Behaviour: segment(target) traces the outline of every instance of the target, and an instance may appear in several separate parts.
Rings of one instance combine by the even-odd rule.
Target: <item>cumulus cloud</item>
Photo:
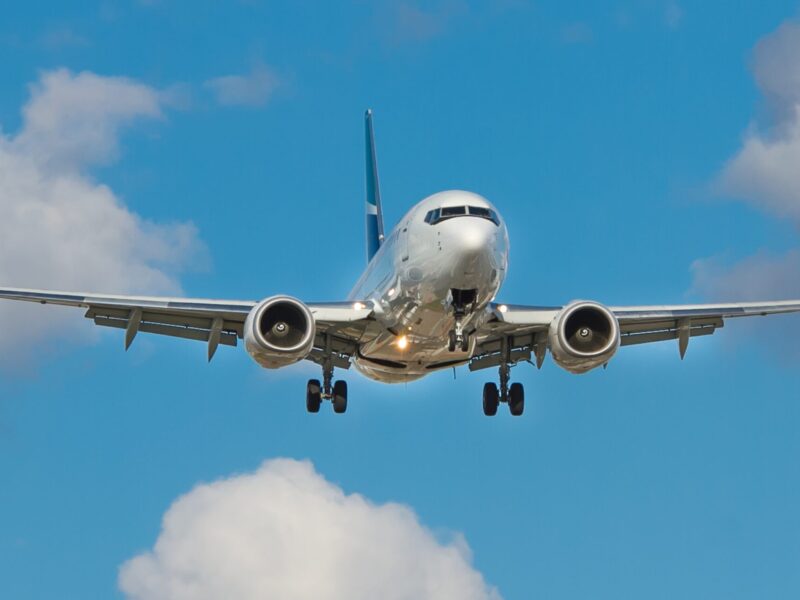
[[[782,24],[776,31],[759,40],[753,53],[752,68],[755,80],[764,100],[763,118],[751,124],[745,136],[741,149],[728,161],[718,178],[717,185],[720,192],[743,200],[768,213],[800,227],[800,92],[800,24],[793,21]],[[795,249],[781,254],[762,252],[737,262],[716,257],[698,260],[692,265],[693,291],[713,300],[759,300],[800,298],[800,250]],[[772,331],[774,339],[781,341],[787,338],[787,327],[796,332],[800,325],[796,317],[773,318],[767,322],[758,322],[758,331]],[[782,354],[787,350],[786,345],[779,343]],[[756,327],[752,322],[742,327]]]
[[[322,600],[413,599],[499,600],[499,593],[487,584],[471,564],[469,549],[461,537],[444,543],[423,526],[410,508],[396,503],[376,504],[357,494],[348,494],[318,474],[309,462],[281,459],[265,461],[256,472],[198,486],[175,502],[166,513],[154,548],[122,564],[118,581],[123,592],[131,600],[197,600],[227,598],[250,600],[270,598]]]
[[[242,75],[227,75],[211,79],[205,82],[204,86],[212,91],[216,98],[217,102],[223,105],[234,106],[238,105],[256,107],[265,105],[280,84],[280,80],[273,70],[265,65],[259,64],[254,67],[250,73]]]
[[[729,195],[743,199],[779,217],[792,219],[800,226],[800,165],[800,23],[788,22],[780,26],[776,31],[759,41],[754,51],[752,67],[756,82],[764,98],[767,118],[764,124],[753,123],[746,134],[742,148],[725,166],[719,180],[721,190]]]
[[[162,119],[164,100],[156,89],[122,77],[105,77],[86,72],[76,74],[63,69],[44,73],[30,88],[30,98],[22,110],[22,126],[15,135],[0,134],[0,237],[3,241],[0,257],[0,286],[75,290],[114,293],[178,293],[181,289],[175,274],[203,248],[191,223],[163,224],[151,222],[130,211],[108,186],[96,181],[89,172],[91,167],[110,163],[118,157],[120,132],[140,119]],[[0,367],[6,367],[41,349],[43,343],[70,338],[83,339],[91,330],[78,311],[0,301]]]

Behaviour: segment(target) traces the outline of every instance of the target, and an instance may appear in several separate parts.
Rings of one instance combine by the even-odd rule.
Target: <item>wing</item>
[[[725,319],[734,318],[800,312],[800,300],[772,302],[641,306],[613,306],[608,308],[616,315],[620,325],[622,346],[678,339],[681,358],[685,355],[690,337],[713,334],[717,329],[723,327]],[[510,353],[511,362],[530,359],[532,354],[536,356],[537,366],[541,366],[547,347],[547,332],[553,319],[563,307],[545,307],[491,304],[489,308],[491,312],[489,319],[477,332],[478,340],[477,356],[470,365],[470,369],[475,370],[500,364],[503,349]]]
[[[86,308],[85,316],[93,320],[97,326],[125,329],[125,348],[129,348],[138,331],[207,342],[209,359],[213,357],[219,345],[237,346],[237,340],[243,337],[245,319],[258,302],[250,301],[138,296],[122,296],[12,288],[0,288],[0,298],[23,301]],[[349,358],[354,353],[358,341],[372,322],[372,309],[369,303],[340,303],[308,304],[317,324],[317,337],[309,360],[319,362],[326,356],[325,352],[334,353],[335,366],[349,369]]]

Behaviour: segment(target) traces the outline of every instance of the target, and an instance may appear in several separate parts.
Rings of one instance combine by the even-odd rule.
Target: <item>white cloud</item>
[[[165,225],[149,222],[129,210],[108,186],[98,182],[87,172],[90,166],[109,163],[118,156],[120,129],[142,118],[162,118],[162,100],[157,90],[129,79],[100,76],[86,72],[75,74],[63,69],[45,73],[31,88],[31,97],[23,109],[22,127],[15,135],[0,134],[0,237],[3,241],[0,256],[0,286],[44,288],[115,293],[153,292],[176,293],[181,290],[175,274],[201,247],[194,227],[189,223]],[[0,301],[0,366],[8,368],[49,343],[88,336],[92,328],[79,311]]]
[[[249,74],[243,75],[227,75],[208,80],[203,85],[213,92],[218,102],[223,105],[236,105],[256,107],[265,105],[281,82],[278,77],[270,67],[260,64],[255,66]]]
[[[800,23],[787,22],[758,42],[754,51],[752,66],[754,77],[765,101],[766,122],[751,124],[740,150],[725,166],[718,178],[717,187],[723,193],[742,199],[760,209],[780,218],[787,219],[800,227],[800,98]],[[693,291],[709,299],[725,301],[751,301],[800,298],[800,250],[795,249],[781,254],[762,252],[734,263],[715,257],[698,260],[692,265]],[[772,317],[766,321],[750,320],[739,327],[758,330],[760,335],[768,334],[781,356],[798,355],[797,344],[787,344],[786,339],[796,339],[800,323],[796,317]]]
[[[281,459],[265,461],[256,472],[198,486],[175,502],[166,513],[154,548],[126,562],[121,568],[119,580],[121,589],[130,600],[196,600],[234,598],[241,600],[285,599],[302,600],[412,600],[439,599],[476,600],[500,599],[497,590],[488,586],[471,564],[469,549],[461,537],[444,544],[423,526],[410,508],[396,503],[376,504],[357,494],[347,494],[315,472],[311,463]]]
[[[17,135],[7,141],[9,150],[18,156],[30,159],[40,167],[53,168],[70,172],[78,172],[89,166],[110,163],[118,157],[119,129],[141,118],[158,118],[162,116],[161,100],[157,90],[123,77],[103,77],[87,72],[74,74],[65,69],[43,73],[38,82],[30,86],[31,98],[23,108],[23,127]]]
[[[728,262],[719,257],[696,260],[692,265],[693,285],[692,292],[715,301],[755,301],[793,299],[800,298],[800,250],[795,249],[781,254],[762,252],[734,263]],[[800,355],[800,347],[796,342],[800,333],[800,320],[794,315],[781,317],[773,316],[764,319],[752,318],[743,320],[735,326],[762,339],[770,338],[773,348],[780,357],[795,359]]]
[[[742,148],[727,164],[721,174],[719,181],[721,191],[749,202],[779,217],[792,219],[800,225],[800,105],[800,23],[790,22],[782,25],[774,32],[761,40],[754,51],[753,70],[756,82],[765,99],[769,118],[765,127],[752,124],[745,137]]]

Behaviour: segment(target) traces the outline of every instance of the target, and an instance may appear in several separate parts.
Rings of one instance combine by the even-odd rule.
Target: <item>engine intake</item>
[[[253,308],[246,320],[244,330],[245,347],[253,359],[264,367],[275,369],[297,362],[307,357],[312,348],[316,330],[314,317],[308,307],[299,300],[286,296],[277,296],[266,299]]]
[[[620,344],[620,328],[615,315],[607,308],[599,303],[579,301],[568,305],[558,313],[551,324],[549,332],[549,346],[555,362],[561,367],[573,373],[584,373],[605,363],[615,354]]]

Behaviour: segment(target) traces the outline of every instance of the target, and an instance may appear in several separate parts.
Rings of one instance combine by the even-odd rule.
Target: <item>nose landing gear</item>
[[[455,320],[454,329],[449,332],[448,348],[449,352],[455,352],[457,348],[462,352],[467,352],[469,349],[469,336],[463,331],[463,320],[466,315],[473,310],[477,295],[477,290],[472,289],[468,290],[452,289],[451,294],[452,298],[451,303]]]
[[[448,348],[449,352],[455,352],[457,348],[462,352],[467,352],[469,349],[469,337],[463,330],[463,326],[460,318],[456,316],[455,329],[449,332],[449,339]]]

